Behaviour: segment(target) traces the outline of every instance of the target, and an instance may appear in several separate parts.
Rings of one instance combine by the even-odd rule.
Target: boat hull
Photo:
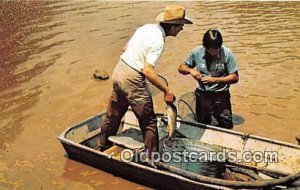
[[[92,141],[90,137],[80,140],[74,137],[75,140],[70,140],[75,131],[81,131],[82,134],[86,130],[80,130],[80,127],[85,126],[88,128],[93,128],[93,132],[97,130],[97,127],[93,126],[100,122],[103,115],[103,113],[100,114],[90,118],[68,129],[64,132],[58,137],[67,154],[69,158],[105,171],[129,180],[137,183],[157,189],[176,189],[180,190],[185,189],[189,189],[193,190],[200,189],[215,189],[226,190],[231,188],[224,187],[220,187],[191,180],[187,178],[172,173],[167,171],[163,171],[148,166],[133,162],[125,162],[120,160],[113,157],[108,154],[101,152],[83,144],[88,140]],[[78,141],[80,142],[73,142]]]
[[[107,153],[95,149],[98,136],[101,129],[100,125],[103,119],[104,113],[100,113],[64,131],[58,138],[67,153],[69,158],[117,175],[140,184],[159,189],[231,189],[231,188],[204,183],[181,176],[165,170],[160,170],[149,166],[134,162],[126,162]],[[177,120],[177,132],[187,138],[199,140],[205,143],[221,146],[240,152],[243,150],[254,151],[255,145],[260,145],[260,148],[266,149],[266,148],[280,151],[282,158],[281,162],[266,165],[262,165],[261,169],[269,171],[277,166],[279,170],[274,173],[284,175],[293,174],[300,169],[297,161],[300,157],[300,146],[255,136],[248,136],[245,139],[245,134],[230,130],[226,130],[210,126],[203,125],[195,123]],[[129,111],[125,116],[120,127],[121,131],[131,128],[138,128],[138,123],[133,113]],[[168,134],[167,128],[161,122],[164,116],[158,113],[158,126],[160,145],[160,149],[164,140]],[[236,142],[224,143],[226,138]],[[283,168],[285,172],[279,171]],[[257,168],[261,167],[258,164]]]
[[[156,169],[134,163],[125,163],[121,161],[111,158],[107,155],[96,152],[92,150],[83,149],[77,146],[62,142],[62,144],[69,158],[102,170],[108,172],[139,184],[151,187],[157,189],[174,189],[178,190],[187,189],[196,190],[203,189],[208,190],[225,189],[229,189],[201,183],[193,181],[171,173],[166,172],[162,172]]]

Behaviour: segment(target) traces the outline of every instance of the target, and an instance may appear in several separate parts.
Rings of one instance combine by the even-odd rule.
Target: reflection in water
[[[0,107],[2,111],[0,118],[2,122],[0,128],[2,132],[5,136],[0,140],[0,148],[5,143],[12,140],[23,131],[22,120],[28,116],[20,114],[24,110],[29,109],[37,100],[37,96],[42,93],[38,88],[44,84],[40,84],[30,89],[22,89],[22,84],[28,81],[37,75],[45,71],[50,66],[54,64],[57,59],[61,57],[60,53],[49,55],[48,60],[38,60],[32,65],[29,60],[36,54],[39,56],[43,53],[55,46],[61,44],[61,42],[46,46],[41,43],[45,40],[49,40],[54,37],[57,33],[42,36],[37,39],[34,39],[34,35],[41,33],[51,32],[56,27],[57,27],[63,24],[51,24],[52,18],[56,13],[47,7],[52,3],[44,1],[8,1],[6,2],[0,2],[1,12],[0,18],[1,20],[0,37],[0,85],[0,100],[1,98]],[[25,68],[17,71],[21,67]]]
[[[111,73],[123,47],[136,28],[142,24],[154,21],[154,17],[165,5],[174,3],[168,2],[126,2],[92,1],[0,1],[0,110],[0,151],[8,165],[13,165],[11,158],[19,154],[19,148],[7,153],[2,151],[3,146],[13,143],[17,146],[32,145],[32,137],[25,134],[35,134],[35,139],[40,142],[35,148],[24,149],[27,155],[36,155],[40,149],[51,150],[46,156],[58,160],[62,158],[57,143],[46,143],[55,137],[68,126],[104,109],[111,89],[111,81],[95,81],[91,79],[92,72],[99,67]],[[286,129],[300,133],[297,127],[299,122],[300,79],[297,75],[300,71],[299,59],[300,45],[300,2],[202,2],[177,2],[187,8],[187,15],[193,19],[195,25],[186,27],[176,39],[170,37],[166,41],[166,47],[157,69],[160,74],[167,78],[171,88],[178,97],[187,92],[194,90],[195,83],[191,77],[177,74],[177,66],[195,46],[199,45],[204,32],[211,28],[218,28],[224,36],[224,44],[232,49],[237,57],[241,79],[239,83],[232,86],[232,99],[236,130],[293,142],[295,134],[286,134]],[[4,170],[8,179],[0,180],[0,186],[5,182],[21,180],[25,185],[38,187],[38,182],[25,178],[27,173],[15,168],[10,171]],[[57,172],[65,173],[58,169],[54,171],[46,170],[42,174],[50,178],[43,187],[50,189],[57,187]],[[64,184],[67,189],[76,189],[75,184],[80,178],[68,178],[73,174],[67,163],[67,180]],[[155,109],[164,111],[164,103],[159,95]],[[113,176],[97,172],[98,177],[112,181],[116,180]],[[90,181],[86,178],[84,184],[94,188],[104,186]],[[121,181],[123,189],[141,188]],[[32,171],[31,175],[41,175],[37,171]],[[44,134],[49,134],[46,142]],[[39,134],[36,129],[42,129]]]
[[[15,87],[20,83],[28,81],[32,76],[34,72],[39,73],[41,72],[29,71],[22,73],[15,74],[14,71],[19,64],[24,64],[30,57],[36,53],[40,53],[50,48],[46,48],[41,45],[41,40],[45,40],[50,39],[53,34],[45,38],[41,38],[34,41],[30,41],[33,35],[39,33],[53,30],[53,28],[58,26],[57,24],[41,27],[45,24],[51,22],[51,18],[55,13],[48,8],[50,2],[42,1],[31,1],[27,2],[23,1],[9,1],[7,2],[0,2],[2,11],[0,17],[2,26],[0,30],[0,56],[1,68],[0,72],[1,78],[1,83],[0,90],[2,91],[6,89]],[[32,69],[40,69],[42,73],[46,69],[41,69],[45,64],[41,64]]]

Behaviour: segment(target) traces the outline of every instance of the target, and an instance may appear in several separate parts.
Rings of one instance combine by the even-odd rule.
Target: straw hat
[[[185,17],[185,8],[181,6],[175,5],[169,5],[171,6],[166,6],[164,11],[160,13],[156,16],[156,20],[163,23],[180,24],[193,24],[193,23],[189,18]]]

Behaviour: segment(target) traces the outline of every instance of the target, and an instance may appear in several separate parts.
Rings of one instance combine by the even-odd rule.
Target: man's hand
[[[202,78],[201,81],[203,84],[217,83],[217,78],[210,76],[206,76]]]
[[[184,64],[186,63],[181,63],[178,69],[179,73],[180,73],[184,75],[190,74],[193,78],[200,81],[202,77],[201,73],[193,68],[191,68],[186,65]]]
[[[166,103],[167,105],[168,103],[168,105],[173,103],[174,102],[176,98],[174,94],[171,92],[169,91],[165,93],[164,99]]]
[[[236,73],[232,73],[227,76],[223,77],[218,77],[206,76],[201,79],[201,82],[204,84],[217,83],[221,83],[230,84],[237,83],[239,79],[238,72],[234,72]]]
[[[190,73],[193,77],[193,78],[197,80],[201,80],[202,78],[202,76],[200,72],[195,70],[196,69],[190,69]]]

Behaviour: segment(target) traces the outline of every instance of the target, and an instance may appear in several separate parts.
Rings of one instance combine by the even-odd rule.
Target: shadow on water
[[[236,125],[240,125],[244,123],[245,121],[245,119],[241,116],[235,113],[234,112],[232,118],[233,116],[232,120],[233,118],[233,124]]]
[[[233,113],[232,116],[232,121],[234,126],[240,125],[244,123],[245,121],[245,120],[242,116],[235,113]],[[212,120],[211,125],[216,126],[218,126],[218,123],[216,119],[212,116]]]

